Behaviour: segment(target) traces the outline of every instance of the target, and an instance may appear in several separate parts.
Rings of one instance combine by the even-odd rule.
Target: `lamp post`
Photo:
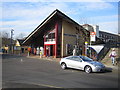
[[[12,43],[13,39],[13,34],[14,36],[13,31],[15,30],[11,29],[11,35],[10,46],[10,51],[12,54],[13,46],[13,41]]]
[[[75,51],[75,55],[78,55],[79,53],[79,33],[77,33],[76,36],[76,40]]]
[[[96,40],[96,32],[90,32],[90,57],[92,57],[91,44],[91,42],[95,42]]]

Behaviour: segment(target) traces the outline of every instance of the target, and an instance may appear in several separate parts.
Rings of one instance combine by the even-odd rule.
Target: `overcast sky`
[[[23,33],[27,36],[29,34],[41,23],[44,19],[56,9],[58,9],[71,18],[80,24],[86,23],[90,24],[99,25],[100,30],[108,32],[117,34],[118,32],[118,0],[93,0],[89,2],[86,0],[84,2],[80,0],[71,0],[64,2],[65,0],[58,1],[56,0],[21,0],[23,1],[17,0],[3,0],[1,4],[0,3],[0,7],[2,10],[2,15],[0,18],[0,22],[2,25],[0,28],[2,29],[0,30],[7,31],[9,34],[11,29],[14,29],[14,36],[15,38],[18,34]],[[108,1],[110,2],[105,2]]]

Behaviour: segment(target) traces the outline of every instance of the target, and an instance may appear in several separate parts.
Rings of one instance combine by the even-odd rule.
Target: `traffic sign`
[[[96,32],[91,32],[90,35],[90,41],[95,41]]]

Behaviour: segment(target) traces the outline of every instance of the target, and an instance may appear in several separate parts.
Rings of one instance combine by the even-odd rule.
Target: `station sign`
[[[91,32],[90,35],[90,41],[96,41],[96,37],[94,36],[96,36],[96,32]]]

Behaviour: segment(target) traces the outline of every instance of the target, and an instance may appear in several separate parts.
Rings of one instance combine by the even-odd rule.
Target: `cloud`
[[[62,9],[67,8],[65,4],[63,3],[4,3],[3,6],[4,4],[2,15],[3,15],[2,19],[4,20],[1,22],[0,23],[2,23],[1,31],[2,30],[10,31],[13,28],[14,29],[16,34],[15,35],[17,35],[17,33],[23,32],[27,33],[27,34],[31,32],[46,18],[51,12],[57,8],[61,9],[59,10],[64,10]]]
[[[100,30],[112,33],[117,34],[118,32],[118,15],[108,15],[104,16],[99,16],[87,18],[86,20],[88,20],[88,23],[91,24],[97,24],[99,26]]]
[[[87,6],[86,4],[84,8],[86,8],[88,10],[98,10],[102,9],[113,8],[113,5],[109,4],[111,3],[103,2],[91,2],[87,4]]]
[[[95,24],[101,23],[105,21],[109,22],[113,21],[117,21],[118,19],[118,15],[107,15],[105,16],[100,16],[90,17],[86,18],[86,19],[88,23],[92,23],[94,24],[97,23]]]
[[[95,3],[88,2],[90,3],[86,2],[88,3],[72,3],[74,4],[69,3],[65,3],[61,2],[62,3],[53,2],[51,3],[3,3],[3,19],[14,19],[12,20],[17,19],[18,21],[19,17],[21,19],[33,19],[37,18],[36,19],[45,17],[49,16],[47,15],[50,14],[53,10],[58,9],[64,12],[69,15],[76,15],[80,13],[83,13],[85,9],[86,10],[98,10],[102,9],[111,8],[113,7],[111,4],[103,2],[99,3],[93,2]],[[72,6],[74,7],[71,7]]]
[[[74,20],[76,19],[77,20],[76,16],[83,15],[84,11],[85,10],[89,12],[92,10],[100,10],[112,8],[114,7],[109,3],[105,2],[100,2],[101,4],[95,2],[91,3],[92,2],[80,3],[73,3],[57,2],[47,2],[43,3],[39,2],[32,2],[34,3],[28,2],[6,2],[4,3],[3,4],[3,9],[2,16],[3,21],[1,23],[4,25],[0,28],[3,30],[5,30],[9,31],[13,28],[15,31],[15,35],[17,35],[19,33],[24,32],[26,35],[30,33],[45,19],[53,10],[58,9]],[[98,17],[90,17],[93,18],[95,20],[96,20],[102,16]],[[111,17],[108,18],[108,16],[104,16],[101,18],[106,18],[110,19]],[[114,16],[113,14],[112,18],[116,18],[115,14]],[[100,25],[102,25],[101,27],[103,27],[102,22]],[[34,0],[36,1],[38,0]],[[100,18],[99,20],[101,20]],[[107,24],[106,22],[105,24]],[[92,6],[93,5],[95,6]]]
[[[116,34],[118,33],[118,22],[117,21],[114,21],[110,22],[106,22],[98,23],[99,27],[101,31],[104,31]]]
[[[63,3],[12,3],[11,4],[11,5],[8,4],[10,4],[11,3],[4,3],[6,4],[3,4],[3,19],[10,19],[8,18],[13,19],[36,19],[46,17],[54,10],[57,8],[61,10],[65,10],[63,9],[67,8],[65,4]],[[8,6],[6,5],[9,5],[9,6]]]
[[[28,31],[32,29],[32,31],[35,27],[36,26],[39,24],[39,21],[32,21],[28,20],[30,21],[6,21],[2,22],[2,30],[5,29],[3,30],[8,29],[10,30],[12,28],[16,30],[16,31],[20,31],[23,32]],[[0,21],[0,23],[1,23],[1,22]]]
[[[102,10],[114,8],[114,7],[111,3],[107,2],[80,2],[82,3],[78,3],[76,7],[80,8],[79,9],[91,11],[100,10]]]
[[[0,0],[3,2],[118,2],[120,0]]]

